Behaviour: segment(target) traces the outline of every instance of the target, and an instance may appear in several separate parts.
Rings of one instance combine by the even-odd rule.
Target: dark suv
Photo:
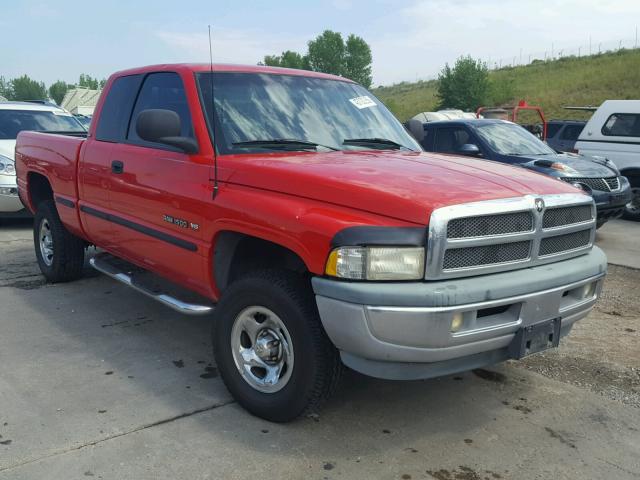
[[[586,123],[586,121],[571,120],[552,120],[547,123],[547,137],[546,141],[549,146],[555,150],[561,152],[571,152],[576,153],[575,146],[576,142]]]
[[[626,204],[631,200],[632,194],[628,180],[620,174],[616,166],[605,158],[584,156],[568,153],[558,153],[521,126],[508,121],[496,119],[461,119],[457,120],[430,122],[423,125],[424,135],[420,142],[425,151],[469,156],[516,165],[548,175],[575,185],[592,195],[595,201],[598,213],[597,226],[602,226],[607,220],[620,217]]]

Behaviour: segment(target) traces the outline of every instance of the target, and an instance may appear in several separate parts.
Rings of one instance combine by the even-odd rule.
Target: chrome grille
[[[519,261],[523,260],[529,257],[531,246],[531,241],[522,241],[520,242],[454,249],[450,249],[445,252],[444,261],[443,265],[445,270],[450,270]]]
[[[584,230],[576,232],[545,238],[541,241],[539,252],[539,256],[546,256],[577,249],[589,245],[591,238],[591,230]]]
[[[565,259],[586,253],[593,245],[595,234],[596,212],[592,197],[581,193],[518,197],[448,206],[433,210],[430,221],[425,279],[437,279],[469,276],[528,267]]]
[[[564,177],[563,180],[570,183],[580,183],[584,184],[588,186],[592,189],[602,191],[617,191],[620,187],[620,182],[619,177],[593,178],[582,178]]]
[[[552,228],[585,222],[592,220],[592,209],[590,205],[578,205],[580,206],[560,207],[547,209],[544,214],[543,221],[543,228]]]
[[[609,177],[611,178],[606,178],[604,179],[608,186],[611,192],[619,189],[620,187],[620,182],[619,177]]]
[[[520,212],[497,215],[488,215],[468,217],[453,219],[448,223],[447,232],[447,238],[463,238],[478,237],[516,233],[531,231],[533,228],[533,216],[531,212]]]

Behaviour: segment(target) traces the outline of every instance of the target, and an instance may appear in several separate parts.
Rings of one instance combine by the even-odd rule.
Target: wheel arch
[[[311,271],[301,255],[287,246],[245,233],[232,230],[223,230],[216,235],[214,243],[212,260],[213,278],[216,288],[220,295],[235,280],[250,271],[258,269],[275,268],[293,271],[302,274],[307,274]]]
[[[45,175],[35,172],[29,172],[27,175],[27,194],[25,199],[28,207],[32,213],[35,213],[39,204],[47,200],[53,200],[54,197],[51,183]]]

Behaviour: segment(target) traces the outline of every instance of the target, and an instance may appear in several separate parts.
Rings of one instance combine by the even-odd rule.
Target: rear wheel
[[[41,271],[49,282],[65,282],[74,280],[81,277],[84,263],[84,241],[70,233],[63,225],[53,201],[47,200],[39,204],[34,220],[34,241],[37,260]]]
[[[633,198],[626,206],[622,217],[628,220],[640,221],[640,177],[633,177],[629,178],[632,188]]]
[[[314,298],[308,280],[299,275],[284,271],[265,270],[248,274],[231,285],[216,308],[214,316],[213,337],[214,353],[221,376],[230,392],[243,407],[257,416],[276,422],[290,421],[301,415],[316,411],[335,389],[341,373],[341,362],[337,351],[322,328]]]

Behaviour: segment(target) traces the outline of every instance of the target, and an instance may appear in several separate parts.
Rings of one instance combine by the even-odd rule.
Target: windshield
[[[61,111],[4,110],[0,110],[0,140],[16,139],[19,132],[24,130],[31,131],[73,133],[87,133],[83,127],[71,114]]]
[[[476,126],[476,131],[483,140],[488,143],[491,148],[500,154],[507,155],[540,155],[555,154],[555,152],[543,142],[522,127],[512,123],[490,123],[482,125]]]
[[[384,105],[361,86],[347,82],[301,76],[247,73],[214,73],[214,91],[216,114],[216,146],[221,153],[247,153],[286,148],[323,151],[338,150],[387,149],[403,149],[420,150],[419,146]],[[212,112],[210,73],[201,73],[197,77],[201,96],[211,124]],[[279,139],[279,143],[265,142]],[[299,141],[294,143],[286,140]]]

